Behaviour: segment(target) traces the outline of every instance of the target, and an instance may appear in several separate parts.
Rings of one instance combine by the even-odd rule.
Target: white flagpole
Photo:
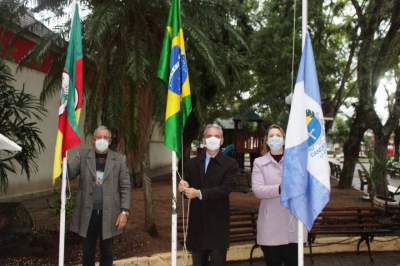
[[[299,220],[298,221],[298,266],[303,266],[304,264],[304,244],[303,240],[304,236],[304,227],[303,223]],[[307,0],[302,0],[302,52],[304,52],[305,41],[307,29],[308,19],[308,5]]]
[[[177,159],[175,151],[172,151],[172,211],[171,232],[171,266],[176,266],[177,261],[177,216],[176,205],[177,183],[176,175],[177,171]]]
[[[59,247],[59,266],[63,266],[64,264],[64,259],[65,239],[65,235],[66,209],[65,211],[66,199],[67,167],[67,156],[68,152],[66,152],[64,159],[63,157],[62,168],[62,175],[61,196],[60,219],[60,224]],[[74,18],[75,11],[76,6],[77,2],[77,0],[69,1],[69,3],[72,4],[70,17],[71,21],[71,25]],[[72,30],[70,30],[68,40],[69,41],[71,36]]]
[[[303,245],[304,245],[303,241],[303,237],[304,231],[303,233],[304,228],[303,224],[299,219],[298,221],[298,266],[303,266],[304,264],[304,249]]]
[[[66,187],[67,167],[67,153],[64,159],[63,158],[62,172],[62,176],[61,197],[61,201],[60,218],[60,222],[59,243],[59,266],[63,266],[64,264],[64,254],[65,234],[65,216],[66,210],[65,212],[66,198]]]
[[[307,0],[302,0],[302,48],[304,48],[305,40],[305,36],[307,31],[308,19],[308,4]]]

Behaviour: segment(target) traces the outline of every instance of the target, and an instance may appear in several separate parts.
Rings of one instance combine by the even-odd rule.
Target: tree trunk
[[[343,168],[340,176],[339,187],[343,189],[347,188],[351,188],[352,184],[355,167],[358,160],[362,138],[366,129],[365,125],[363,121],[364,117],[363,116],[359,116],[357,111],[356,118],[352,124],[349,136],[344,145],[344,157]]]
[[[396,89],[396,105],[389,118],[387,124],[383,127],[374,109],[374,96],[379,84],[379,79],[386,72],[392,68],[399,58],[392,56],[399,47],[398,39],[396,38],[400,25],[400,12],[398,12],[400,5],[400,1],[388,2],[390,1],[368,1],[362,6],[357,0],[351,0],[357,15],[357,21],[360,28],[359,39],[360,45],[357,56],[357,85],[359,93],[359,97],[358,106],[355,111],[355,118],[349,136],[345,144],[344,151],[345,152],[344,165],[340,178],[339,187],[344,188],[351,187],[352,179],[356,162],[360,148],[360,143],[362,139],[364,132],[369,128],[373,129],[375,134],[374,159],[375,164],[371,174],[379,177],[376,181],[377,189],[378,194],[386,195],[387,186],[386,185],[385,166],[382,173],[382,165],[386,157],[386,152],[387,138],[394,129],[395,123],[398,123],[398,116],[400,112],[400,90]],[[375,36],[385,16],[390,17],[389,28],[386,33],[382,38],[376,39]]]
[[[375,149],[375,164],[373,169],[374,173],[378,178],[376,185],[376,189],[377,195],[386,198],[388,197],[387,182],[386,174],[387,170],[387,146],[392,132],[398,128],[400,113],[400,80],[398,80],[397,83],[395,95],[395,103],[393,107],[389,112],[389,117],[384,126],[382,127],[381,123],[375,111],[376,120],[374,130],[376,136]]]
[[[142,185],[144,196],[145,220],[145,231],[149,233],[153,237],[159,236],[158,234],[155,222],[153,208],[152,180],[148,175],[148,171],[150,168],[150,142],[152,133],[154,126],[153,118],[152,114],[153,110],[153,97],[151,89],[138,82],[136,92],[137,107],[138,109],[137,124],[140,130],[138,145],[139,145],[138,152],[139,154],[138,159],[140,162],[140,175],[142,179]]]
[[[147,152],[145,156],[145,160],[142,161],[140,165],[141,176],[143,184],[142,187],[144,195],[145,220],[144,226],[145,224],[145,231],[150,234],[149,235],[153,237],[157,237],[158,236],[158,232],[154,220],[153,203],[152,182],[151,177],[148,176],[147,171],[149,168],[150,163],[149,162],[149,153]]]
[[[197,116],[195,112],[191,112],[190,116],[188,118],[186,126],[184,130],[183,139],[183,156],[182,156],[184,160],[189,160],[190,158],[191,144],[193,140],[197,139],[199,132],[199,126],[200,128],[199,122]]]
[[[398,123],[400,115],[400,82],[399,80],[396,87],[395,98],[395,103],[392,109],[390,111],[388,120],[383,127],[378,116],[374,110],[374,116],[367,120],[371,121],[375,136],[375,142],[374,151],[375,155],[374,160],[374,166],[371,175],[376,177],[376,195],[386,198],[388,197],[387,184],[388,184],[386,176],[387,169],[387,146],[391,135],[393,131],[395,131],[398,126]]]
[[[387,158],[386,151],[389,137],[379,134],[375,133],[375,139],[374,156],[373,160],[374,162],[374,166],[370,174],[375,184],[375,191],[376,195],[386,199],[388,196],[387,186],[388,184],[386,176],[386,162]]]

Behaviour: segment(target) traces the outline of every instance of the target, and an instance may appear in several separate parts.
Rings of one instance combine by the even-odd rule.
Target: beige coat
[[[115,225],[118,216],[122,209],[130,209],[130,196],[131,188],[130,179],[125,156],[116,152],[109,150],[106,161],[103,183],[103,206],[102,235],[105,240],[121,233]],[[70,230],[78,234],[83,237],[86,237],[89,224],[93,208],[95,196],[96,166],[94,149],[87,149],[79,152],[77,156],[68,160],[68,176],[71,180],[79,175],[79,183],[73,215]]]

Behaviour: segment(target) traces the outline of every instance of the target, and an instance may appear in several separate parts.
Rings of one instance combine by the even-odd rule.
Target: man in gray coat
[[[95,265],[95,254],[97,239],[100,238],[100,266],[112,265],[113,261],[112,250],[112,237],[120,234],[126,225],[129,214],[131,185],[125,156],[116,152],[109,150],[108,147],[111,141],[111,133],[105,126],[100,126],[94,131],[92,142],[94,148],[79,151],[77,155],[68,161],[68,175],[71,180],[79,175],[79,184],[76,196],[76,201],[70,229],[74,232],[83,237],[83,257],[82,261],[84,266]]]

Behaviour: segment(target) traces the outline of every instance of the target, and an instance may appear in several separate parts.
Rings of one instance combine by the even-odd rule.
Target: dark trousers
[[[200,250],[192,251],[192,256],[193,266],[204,266],[208,265],[217,266],[222,266],[226,265],[226,257],[227,249],[216,249],[212,250]]]
[[[102,211],[94,210],[92,213],[90,221],[88,228],[87,237],[83,241],[83,260],[82,262],[83,266],[95,266],[95,253],[96,249],[97,239],[100,239],[100,266],[112,266],[113,261],[112,250],[112,238],[102,240]]]
[[[266,265],[267,266],[296,266],[298,265],[297,248],[298,248],[297,243],[290,243],[286,245],[272,246],[261,246],[261,248],[263,252]]]

